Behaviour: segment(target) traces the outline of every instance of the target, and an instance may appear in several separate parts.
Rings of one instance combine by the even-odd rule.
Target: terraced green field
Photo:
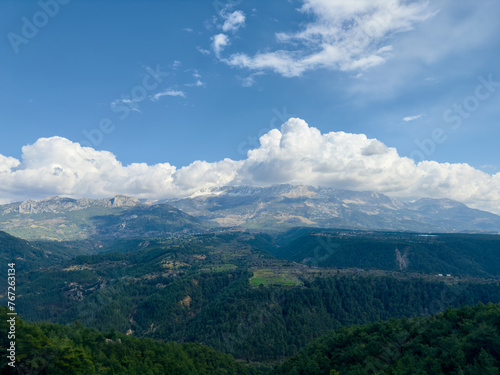
[[[287,269],[267,268],[263,268],[261,269],[256,269],[252,270],[253,276],[250,280],[250,284],[253,286],[257,286],[262,285],[266,286],[270,285],[291,286],[302,286],[303,282],[299,280],[298,276],[294,270]]]

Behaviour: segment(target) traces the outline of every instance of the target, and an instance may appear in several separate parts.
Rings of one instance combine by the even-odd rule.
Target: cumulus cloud
[[[12,169],[17,167],[20,163],[20,161],[14,158],[10,157],[6,157],[0,154],[0,173],[6,172],[10,172]]]
[[[385,62],[393,50],[392,45],[388,44],[392,35],[410,30],[416,25],[433,16],[435,12],[429,11],[427,2],[420,0],[409,2],[401,0],[359,0],[355,1],[333,0],[303,0],[303,5],[298,11],[311,15],[313,21],[305,25],[301,30],[294,32],[283,32],[276,34],[277,40],[283,44],[283,48],[275,51],[259,52],[252,56],[245,53],[236,53],[223,60],[229,65],[257,70],[271,70],[288,77],[301,75],[305,71],[318,68],[325,68],[344,71],[365,70]]]
[[[216,56],[218,57],[220,56],[220,52],[229,44],[229,39],[226,35],[221,33],[216,35],[212,37],[212,48]]]
[[[409,158],[398,155],[397,150],[362,134],[353,134],[340,131],[323,134],[300,119],[291,118],[278,129],[272,129],[261,137],[259,146],[249,151],[245,159],[238,161],[227,159],[216,162],[196,161],[189,165],[179,168],[167,163],[148,165],[144,163],[122,164],[112,153],[85,147],[61,137],[41,138],[33,144],[23,147],[21,160],[0,155],[0,198],[2,202],[55,195],[99,197],[110,196],[119,193],[150,199],[181,197],[197,193],[201,190],[227,185],[244,185],[263,186],[282,183],[300,184],[357,190],[372,190],[405,199],[414,199],[425,197],[455,199],[475,208],[487,210],[500,214],[500,173],[492,175],[476,169],[467,164],[438,163],[434,161],[423,161],[417,164]]]
[[[22,148],[22,161],[0,155],[0,196],[2,200],[14,200],[30,198],[38,198],[54,195],[100,197],[111,196],[119,192],[145,198],[180,196],[195,190],[217,186],[223,183],[228,183],[233,179],[240,163],[228,159],[215,163],[209,163],[198,161],[179,169],[167,163],[148,165],[144,163],[135,163],[125,166],[110,152],[95,150],[89,147],[85,147],[61,137],[39,138],[35,143]]]

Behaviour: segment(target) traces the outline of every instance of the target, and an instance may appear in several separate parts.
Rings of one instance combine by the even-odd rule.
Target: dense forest
[[[484,277],[500,277],[500,264],[498,260],[500,245],[500,236],[489,234],[425,234],[398,232],[378,232],[344,231],[314,228],[296,228],[278,237],[277,240],[279,245],[271,251],[276,257],[321,267],[347,268],[352,267],[367,269],[390,270],[400,270],[433,274],[439,274],[466,275]]]
[[[111,330],[136,336],[176,342],[199,342],[244,360],[265,362],[280,360],[295,354],[309,342],[329,330],[348,325],[368,323],[391,318],[423,316],[439,312],[450,306],[456,307],[478,303],[500,302],[499,280],[464,277],[445,277],[390,271],[365,271],[361,269],[330,269],[307,266],[277,259],[269,254],[274,245],[269,235],[257,235],[244,232],[229,232],[216,234],[141,240],[121,240],[103,246],[101,254],[83,255],[52,265],[22,272],[22,284],[17,302],[18,311],[29,321],[48,321],[64,324],[79,321],[86,326],[105,332]]]
[[[74,258],[79,255],[95,253],[95,245],[87,241],[58,242],[56,241],[27,241],[13,236],[0,230],[0,243],[1,249],[0,254],[1,268],[6,267],[7,263],[16,262],[16,270],[21,271],[31,270],[60,263]]]
[[[304,280],[303,285],[294,287],[275,285],[254,287],[249,282],[251,272],[234,270],[230,272],[201,273],[172,280],[159,278],[136,282],[127,278],[110,281],[106,287],[93,291],[85,298],[79,298],[72,286],[66,286],[63,293],[54,293],[55,300],[36,294],[29,298],[20,299],[19,307],[31,320],[38,320],[49,315],[53,322],[69,323],[77,319],[88,326],[104,331],[114,329],[122,333],[129,332],[135,335],[180,342],[191,341],[204,343],[238,358],[255,361],[271,361],[293,355],[310,341],[322,335],[325,331],[347,325],[366,323],[393,317],[409,317],[436,313],[449,306],[461,306],[479,302],[500,302],[500,289],[496,283],[483,283],[431,281],[418,278],[400,278],[385,276],[372,276],[344,275],[319,277],[310,281]],[[93,275],[88,271],[82,271],[80,282],[87,280],[94,284]],[[59,305],[59,295],[68,305]]]
[[[448,309],[442,313],[428,317],[394,319],[358,326],[343,327],[327,333],[301,350],[298,355],[273,368],[246,364],[235,361],[231,356],[197,343],[164,343],[146,338],[137,338],[110,331],[102,333],[77,323],[64,326],[48,323],[29,323],[18,318],[17,325],[19,337],[16,342],[17,370],[13,370],[7,363],[6,354],[2,355],[0,362],[1,374],[80,375],[105,374],[188,375],[256,374],[269,375],[359,375],[364,374],[415,375],[439,374],[458,375],[495,375],[499,373],[500,363],[500,304],[480,304],[459,309]],[[2,335],[0,344],[3,354],[8,347],[8,340]],[[0,327],[4,333],[7,329],[7,321],[1,320]],[[2,307],[0,314],[5,315],[7,311]]]
[[[235,361],[230,355],[220,353],[211,348],[195,343],[184,344],[164,343],[150,339],[139,339],[111,331],[104,333],[89,329],[78,323],[68,326],[45,323],[29,323],[18,318],[17,323],[16,358],[16,368],[9,367],[6,352],[10,345],[6,335],[1,335],[0,342],[2,353],[0,364],[1,374],[74,375],[140,375],[218,375],[255,374],[255,370]],[[8,332],[6,319],[1,319],[0,326],[2,332]],[[7,310],[1,307],[0,315],[6,316]]]
[[[453,235],[442,240],[408,233],[366,233],[347,231],[335,231],[352,249],[343,254],[328,254],[338,262],[350,255],[350,265],[360,264],[366,267],[320,267],[316,264],[298,263],[280,258],[278,251],[299,249],[301,245],[318,259],[328,261],[322,252],[315,254],[314,245],[322,251],[339,249],[331,239],[333,232],[300,229],[276,236],[245,231],[223,231],[206,234],[139,239],[124,239],[108,242],[87,242],[57,243],[51,249],[50,242],[29,242],[6,235],[3,241],[20,264],[17,275],[21,281],[17,292],[16,309],[29,322],[42,321],[67,325],[78,323],[103,335],[113,332],[129,337],[148,338],[163,343],[174,342],[185,348],[188,343],[198,343],[251,363],[272,364],[295,355],[308,344],[331,330],[395,318],[426,316],[438,313],[448,308],[500,301],[499,279],[495,274],[498,265],[489,259],[495,253],[495,240],[487,236],[465,236],[461,245],[456,245],[463,235]],[[457,265],[457,273],[440,275],[399,268],[396,246],[401,249],[400,258],[428,268]],[[450,246],[455,248],[452,258],[441,255],[442,263],[436,265],[434,256],[416,258],[417,250],[407,253],[403,244],[418,250],[420,245],[434,252],[444,251]],[[370,246],[379,256],[377,266],[390,265],[384,271],[364,264],[364,253],[369,253]],[[469,263],[463,262],[469,251],[482,252],[468,245],[477,237],[479,246],[486,246],[482,257],[471,258]],[[74,250],[63,255],[66,248]]]
[[[274,369],[271,375],[357,375],[364,374],[415,375],[498,375],[500,367],[500,304],[479,305],[472,307],[468,306],[460,309],[449,309],[444,312],[428,318],[396,319],[360,326],[344,327],[328,334],[310,344],[296,356]]]

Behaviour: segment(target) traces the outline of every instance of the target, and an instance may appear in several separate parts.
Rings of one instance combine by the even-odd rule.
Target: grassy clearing
[[[221,264],[219,265],[215,265],[207,267],[204,267],[199,270],[202,272],[223,272],[236,270],[238,268],[236,265],[230,264]]]
[[[262,269],[253,269],[253,276],[250,280],[250,284],[254,286],[265,285],[263,286],[271,285],[294,286],[299,286],[304,285],[293,272],[293,270],[287,269],[264,268]]]

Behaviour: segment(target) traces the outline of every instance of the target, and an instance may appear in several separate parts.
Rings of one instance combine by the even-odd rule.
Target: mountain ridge
[[[359,230],[405,231],[427,233],[479,232],[500,233],[500,217],[492,213],[473,209],[460,202],[448,199],[423,198],[410,203],[372,191],[355,191],[303,185],[282,184],[265,187],[239,186],[227,186],[201,191],[189,197],[144,202],[135,197],[117,195],[111,198],[82,198],[52,197],[0,205],[0,229],[25,239],[80,239],[95,236],[119,238],[165,235],[170,233],[203,232],[210,227],[240,227],[262,231],[285,231],[295,227],[310,227]]]
[[[41,239],[50,240],[74,240],[91,239],[95,241],[118,239],[166,236],[173,234],[192,233],[204,232],[210,225],[166,203],[152,205],[141,203],[137,198],[120,195],[110,198],[95,199],[87,198],[75,199],[63,197],[49,197],[38,201],[30,200],[0,206],[0,229],[17,237],[29,240]]]
[[[24,201],[16,202],[4,205],[0,205],[0,215],[16,212],[26,214],[49,213],[59,213],[62,211],[72,211],[96,206],[113,208],[118,207],[131,207],[142,204],[137,198],[118,194],[111,198],[103,198],[99,199],[87,198],[82,198],[78,199],[56,196],[52,196],[38,200],[29,199]]]
[[[465,231],[474,232],[479,231],[500,232],[500,217],[492,213],[473,209],[460,202],[449,199],[422,198],[413,202],[406,202],[372,191],[355,191],[303,185],[293,185],[285,184],[266,187],[228,186],[209,190],[188,198],[163,200],[179,209],[199,218],[216,222],[222,226],[243,226],[256,229],[262,228],[282,229],[297,226],[312,226],[328,228],[371,230],[396,230],[422,232],[456,232]]]

